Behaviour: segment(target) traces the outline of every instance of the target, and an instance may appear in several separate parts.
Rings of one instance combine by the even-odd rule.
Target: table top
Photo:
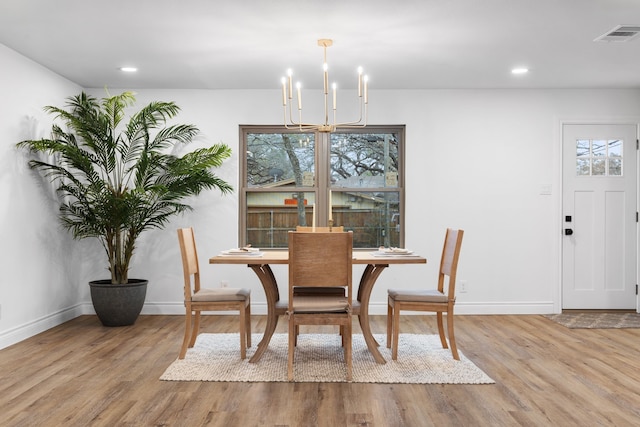
[[[261,256],[249,255],[227,255],[219,254],[209,259],[209,264],[238,264],[253,265],[276,264],[288,264],[288,250],[271,250],[261,252]],[[427,262],[426,258],[418,255],[378,255],[376,251],[366,250],[353,250],[353,264],[366,264],[377,265],[400,264],[423,264]]]

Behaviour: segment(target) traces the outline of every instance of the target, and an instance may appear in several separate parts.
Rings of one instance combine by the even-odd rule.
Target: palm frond
[[[16,145],[32,152],[51,155],[54,159],[32,158],[29,162],[31,167],[39,170],[44,177],[57,184],[56,189],[61,196],[60,217],[62,223],[76,238],[97,237],[106,251],[113,283],[126,283],[128,270],[137,239],[144,230],[164,227],[173,216],[192,209],[184,200],[207,189],[218,189],[224,194],[233,191],[232,187],[214,174],[213,169],[220,166],[231,154],[231,149],[223,143],[193,151],[180,158],[169,154],[176,144],[189,144],[200,132],[194,125],[181,124],[165,126],[167,121],[179,114],[180,108],[173,102],[151,102],[125,120],[126,109],[135,103],[134,93],[126,92],[99,100],[83,92],[68,99],[64,109],[50,105],[44,109],[64,124],[67,130],[55,123],[52,127],[52,138],[22,141]]]

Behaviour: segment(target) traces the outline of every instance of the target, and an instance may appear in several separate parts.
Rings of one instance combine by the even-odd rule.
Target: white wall
[[[45,187],[32,171],[27,167],[25,154],[14,147],[21,140],[46,136],[50,126],[50,121],[43,111],[42,106],[61,103],[67,95],[77,92],[79,87],[0,44],[0,94],[0,195],[0,348],[46,329],[78,315],[79,301],[75,277],[79,259],[73,257],[77,250],[55,220],[56,210],[53,193],[49,187]]]
[[[406,124],[407,209],[406,214],[407,246],[428,258],[429,265],[391,267],[380,276],[371,300],[373,313],[386,314],[386,288],[394,286],[421,286],[435,279],[445,227],[459,227],[466,230],[457,278],[468,281],[468,292],[458,295],[457,313],[547,313],[560,311],[560,123],[564,120],[640,120],[640,90],[458,90],[370,91],[370,124]],[[2,192],[2,244],[4,273],[1,287],[0,340],[14,329],[26,330],[30,324],[65,310],[91,312],[86,282],[105,274],[102,249],[94,242],[73,242],[57,228],[55,208],[13,149],[14,142],[30,135],[23,129],[25,117],[32,115],[41,123],[41,105],[61,105],[65,97],[77,93],[80,89],[6,49],[0,51],[4,74],[2,92],[11,94],[0,108],[12,107],[0,116],[2,163],[0,185]],[[195,227],[204,280],[216,287],[221,280],[252,289],[253,313],[265,313],[264,294],[256,277],[247,267],[208,265],[208,257],[237,244],[238,193],[223,197],[213,190],[192,201],[195,211],[174,219],[167,229],[148,232],[139,243],[130,275],[151,280],[143,313],[183,313],[181,265],[175,229],[184,226]],[[281,121],[280,90],[270,91],[138,90],[138,106],[153,100],[174,101],[183,109],[176,121],[196,124],[203,132],[198,147],[222,141],[231,146],[235,154],[219,171],[219,175],[238,188],[239,124],[277,124]],[[286,285],[284,268],[275,268],[276,275]],[[540,195],[542,186],[551,185],[552,195]],[[96,96],[104,96],[102,88],[88,90]],[[72,253],[77,255],[74,261],[67,261]]]
[[[459,227],[466,230],[458,277],[468,281],[468,292],[458,295],[457,312],[462,313],[547,313],[559,311],[560,212],[560,124],[562,120],[617,120],[622,118],[640,121],[640,90],[440,90],[436,91],[371,91],[370,124],[406,124],[407,162],[407,246],[426,256],[430,262],[427,266],[393,266],[381,275],[372,295],[372,312],[386,314],[386,288],[394,286],[422,286],[426,278],[435,280],[445,227]],[[181,268],[174,228],[182,226],[195,226],[204,279],[216,287],[221,280],[253,289],[254,313],[264,312],[264,296],[258,280],[248,268],[207,264],[208,257],[237,244],[237,195],[222,197],[213,191],[195,201],[196,212],[174,220],[167,230],[150,233],[139,246],[133,268],[135,275],[151,279],[145,312],[181,312]],[[137,94],[140,103],[156,100],[175,100],[183,109],[178,121],[198,124],[203,133],[203,144],[224,141],[234,149],[234,156],[218,173],[238,188],[239,124],[278,124],[281,119],[279,91],[214,91],[142,90]],[[286,286],[286,270],[276,267],[276,274]],[[542,186],[552,187],[552,195],[540,195]],[[93,94],[103,96],[103,89],[94,89]]]

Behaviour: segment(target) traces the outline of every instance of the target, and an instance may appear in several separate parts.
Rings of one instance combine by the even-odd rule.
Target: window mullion
[[[328,226],[329,210],[328,199],[330,168],[330,133],[316,133],[316,169],[317,173],[315,185],[316,185],[316,195],[318,202],[316,206],[317,220],[319,226]]]

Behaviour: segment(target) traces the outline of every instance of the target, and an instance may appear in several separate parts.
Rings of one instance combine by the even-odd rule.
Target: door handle
[[[564,230],[564,234],[568,236],[572,235],[573,234],[573,230],[569,228],[565,229]]]

